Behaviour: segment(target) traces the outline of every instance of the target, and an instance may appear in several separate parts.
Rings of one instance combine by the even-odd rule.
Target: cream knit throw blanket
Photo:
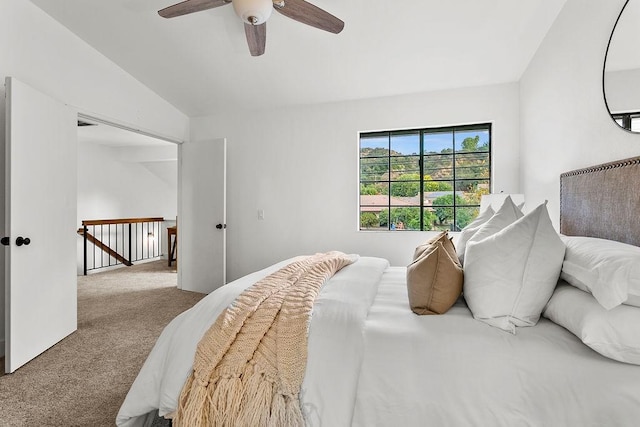
[[[196,351],[193,370],[182,390],[174,425],[178,427],[217,426],[304,426],[304,421],[299,402],[299,393],[305,373],[307,356],[307,334],[313,303],[322,285],[341,268],[354,261],[340,251],[314,255],[292,263],[259,281],[241,293],[233,303],[220,315],[201,340]]]

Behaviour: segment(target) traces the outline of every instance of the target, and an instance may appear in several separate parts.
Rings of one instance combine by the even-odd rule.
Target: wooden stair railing
[[[107,245],[102,242],[90,233],[87,231],[86,238],[97,247],[107,253],[118,261],[127,266],[132,266],[133,264],[128,260]],[[76,231],[79,235],[84,236],[84,228],[80,228]]]

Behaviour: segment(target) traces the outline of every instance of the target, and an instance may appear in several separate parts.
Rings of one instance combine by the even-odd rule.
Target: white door
[[[179,287],[186,290],[204,293],[209,293],[226,283],[226,139],[218,139],[196,142],[185,142],[179,146],[179,194],[178,235],[178,263]]]
[[[6,150],[5,239],[3,239],[5,255],[5,372],[11,373],[77,329],[76,233],[77,116],[74,110],[12,78],[6,78]]]

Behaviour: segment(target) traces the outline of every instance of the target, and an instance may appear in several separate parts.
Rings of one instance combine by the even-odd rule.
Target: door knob
[[[19,246],[25,245],[26,246],[30,244],[30,238],[24,238],[21,236],[19,236],[16,240],[16,245]]]
[[[220,230],[224,228],[226,229],[226,224],[222,225],[224,224],[218,224],[217,223],[216,228]]]
[[[10,245],[10,237],[2,237],[0,241],[1,244],[5,246],[6,246]]]

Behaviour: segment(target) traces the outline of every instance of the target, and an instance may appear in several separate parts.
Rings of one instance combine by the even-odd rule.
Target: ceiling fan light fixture
[[[243,22],[253,25],[259,25],[267,21],[271,14],[273,9],[273,4],[272,0],[233,0],[232,2],[234,10],[237,16],[241,18]]]

